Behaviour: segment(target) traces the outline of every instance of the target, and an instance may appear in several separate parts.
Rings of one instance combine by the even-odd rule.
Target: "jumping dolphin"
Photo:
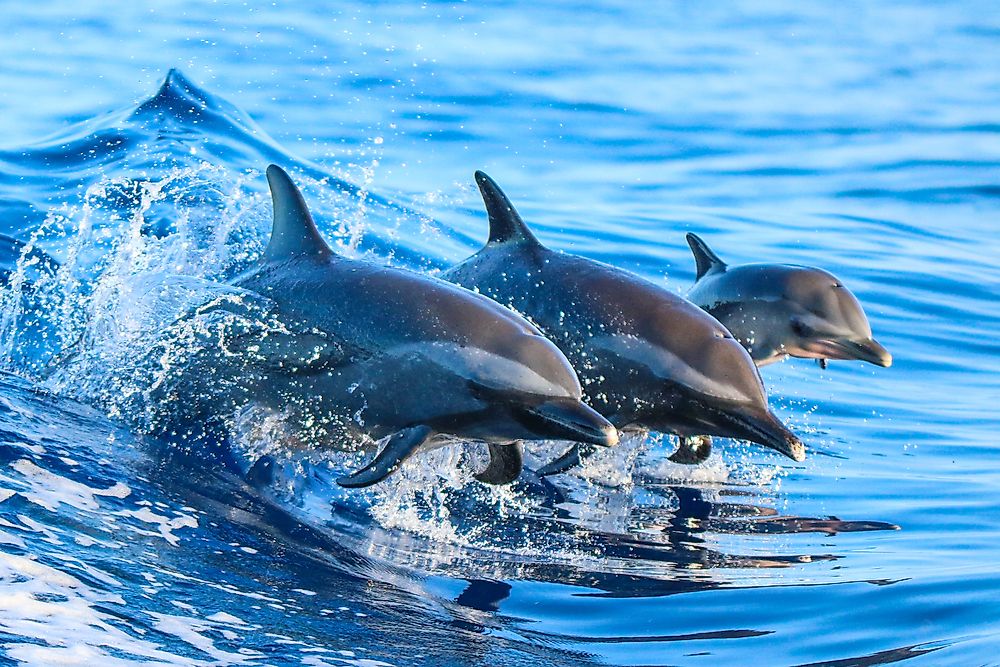
[[[527,316],[564,351],[580,375],[588,402],[620,429],[647,429],[679,435],[683,441],[674,461],[697,462],[708,456],[708,435],[746,439],[772,448],[800,462],[805,457],[804,445],[770,412],[760,376],[748,354],[719,322],[689,302],[631,273],[585,258],[549,250],[536,239],[497,184],[482,171],[475,174],[489,217],[489,240],[479,252],[442,274],[445,279],[478,291]],[[578,462],[581,449],[575,446],[560,459],[538,471],[542,474],[559,473]]]
[[[320,447],[348,449],[361,438],[386,439],[383,448],[367,466],[338,480],[343,487],[360,487],[378,483],[419,449],[439,445],[456,438],[484,441],[489,445],[491,464],[478,478],[489,483],[510,483],[522,469],[518,440],[561,439],[606,446],[617,443],[617,432],[610,423],[581,401],[582,388],[567,358],[529,322],[483,296],[429,276],[339,256],[323,241],[299,191],[282,169],[272,164],[266,171],[273,202],[274,218],[271,239],[259,263],[233,281],[236,289],[258,303],[274,322],[265,334],[232,330],[218,337],[227,347],[212,354],[248,360],[234,373],[240,392],[232,407],[250,404],[289,414],[308,440]],[[245,307],[225,299],[213,306],[238,315]],[[217,386],[226,378],[209,378]]]
[[[696,282],[687,295],[689,299],[721,321],[747,349],[758,366],[764,366],[788,356],[816,359],[825,369],[827,359],[864,361],[887,368],[893,363],[890,353],[873,339],[870,324],[858,300],[835,276],[818,268],[781,264],[752,264],[729,267],[696,234],[688,233],[686,238],[695,258],[697,269]]]

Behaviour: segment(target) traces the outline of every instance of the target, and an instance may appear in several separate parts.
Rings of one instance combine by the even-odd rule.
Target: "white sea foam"
[[[128,486],[119,482],[106,489],[94,488],[53,473],[40,467],[30,460],[20,459],[11,464],[11,468],[29,481],[28,488],[18,492],[28,500],[53,512],[57,511],[60,505],[66,505],[79,510],[94,512],[100,509],[98,497],[126,498],[131,492]]]
[[[174,517],[158,514],[147,507],[142,507],[136,510],[125,510],[115,513],[116,516],[133,517],[144,523],[156,526],[157,532],[144,531],[133,524],[128,526],[128,530],[144,535],[154,535],[158,534],[173,546],[178,546],[180,539],[173,531],[182,528],[198,528],[197,518],[191,515],[179,512]]]
[[[0,631],[19,639],[4,641],[4,651],[10,657],[24,664],[39,665],[133,665],[139,657],[148,665],[208,665],[205,661],[193,660],[167,652],[157,643],[143,639],[119,627],[117,617],[102,608],[125,604],[119,595],[96,591],[69,574],[29,557],[10,554],[0,550]],[[135,656],[131,659],[117,657],[123,654]]]

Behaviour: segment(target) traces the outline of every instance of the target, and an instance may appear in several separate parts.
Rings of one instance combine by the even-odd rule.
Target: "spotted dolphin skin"
[[[776,450],[798,461],[805,457],[804,445],[770,412],[760,376],[748,354],[720,323],[693,304],[635,275],[589,259],[549,250],[536,239],[497,184],[481,171],[475,174],[489,216],[490,230],[488,243],[476,254],[444,273],[441,277],[480,292],[525,315],[561,348],[579,373],[588,402],[620,429],[648,429],[682,436],[682,447],[674,459],[694,463],[707,456],[709,435],[746,439]],[[563,471],[578,461],[582,449],[576,446],[556,462],[539,470],[543,474]]]
[[[273,324],[266,334],[230,332],[225,337],[236,358],[251,359],[236,372],[243,402],[289,414],[314,446],[347,449],[361,437],[385,441],[381,450],[367,467],[337,480],[344,487],[363,487],[382,481],[416,451],[458,438],[488,442],[492,462],[478,478],[489,483],[509,483],[521,472],[520,440],[561,439],[606,446],[617,443],[617,433],[610,423],[581,401],[581,384],[565,356],[530,323],[487,298],[430,276],[339,256],[323,241],[299,190],[282,169],[272,164],[266,171],[274,208],[273,234],[260,263],[234,280],[234,286],[263,304]]]
[[[686,237],[696,260],[697,270],[696,282],[687,295],[689,299],[719,319],[747,349],[759,367],[789,356],[816,359],[825,368],[827,360],[860,360],[884,367],[891,366],[892,356],[884,347],[873,339],[870,324],[858,300],[835,276],[818,268],[781,264],[752,264],[729,267],[696,234],[688,233]]]

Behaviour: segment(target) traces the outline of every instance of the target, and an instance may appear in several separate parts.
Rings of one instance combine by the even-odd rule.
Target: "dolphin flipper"
[[[535,473],[542,477],[565,472],[581,464],[585,458],[589,457],[596,450],[591,446],[574,445],[562,455],[553,461],[538,469]]]
[[[337,479],[337,485],[348,488],[357,488],[370,486],[381,481],[394,472],[431,436],[432,430],[425,424],[404,429],[390,436],[382,449],[369,464],[351,474],[343,476]]]
[[[676,451],[668,459],[675,463],[690,465],[696,465],[704,462],[710,456],[711,452],[712,442],[710,436],[690,436],[686,437],[681,437]]]
[[[523,456],[520,443],[516,442],[512,444],[501,444],[489,443],[488,448],[490,456],[490,461],[486,469],[474,475],[476,480],[493,485],[505,485],[514,481],[519,475],[523,468]]]

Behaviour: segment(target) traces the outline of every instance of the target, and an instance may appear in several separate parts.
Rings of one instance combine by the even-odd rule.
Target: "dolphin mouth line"
[[[818,358],[841,360],[855,360],[867,362],[883,367],[889,367],[892,363],[892,356],[883,346],[873,339],[859,341],[844,339],[827,338],[814,341],[807,347],[807,351]]]
[[[563,432],[564,436],[550,438],[555,440],[564,439],[610,448],[619,442],[618,430],[598,413],[581,402],[576,405],[568,406],[562,401],[552,401],[524,410],[534,418],[556,427]]]
[[[751,419],[741,414],[732,412],[726,412],[713,407],[709,409],[722,419],[724,423],[732,424],[745,430],[748,434],[757,436],[760,440],[754,441],[745,437],[735,436],[734,439],[747,440],[774,450],[798,462],[804,461],[806,457],[805,446],[798,438],[783,426],[781,427],[789,434],[783,437],[775,435],[762,428]]]

